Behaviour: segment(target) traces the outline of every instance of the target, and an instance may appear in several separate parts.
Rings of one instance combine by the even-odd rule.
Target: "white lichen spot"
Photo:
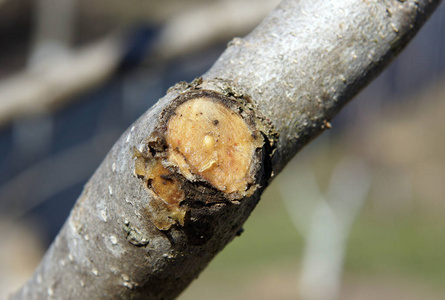
[[[115,172],[116,170],[116,163],[113,163],[112,166],[112,171]]]
[[[69,261],[71,261],[71,263],[74,259],[73,255],[70,253],[68,256]]]
[[[117,274],[119,270],[116,266],[111,266],[110,269],[111,272],[115,274]]]
[[[109,184],[108,188],[110,196],[111,195],[113,194],[113,190],[111,186]]]
[[[83,288],[85,286],[84,282],[81,280],[80,279],[80,284]]]
[[[52,288],[48,288],[47,290],[48,296],[52,297],[54,294],[54,290]]]
[[[391,23],[390,25],[395,33],[398,33],[399,31],[395,24]]]
[[[88,234],[86,234],[85,236],[84,234],[84,238],[86,241],[90,241],[88,240],[90,239]]]
[[[132,205],[132,202],[127,198],[129,197],[125,197],[126,204],[127,203],[128,203]]]
[[[133,132],[135,128],[135,126],[132,126],[130,132]]]
[[[60,261],[59,259],[59,262],[60,266],[64,267],[66,263],[65,262],[62,258]]]
[[[128,134],[126,138],[126,142],[129,143],[131,135],[132,134]]]
[[[128,282],[129,280],[130,282],[130,279],[128,275],[124,274],[121,275],[121,276],[123,280]]]
[[[101,219],[105,222],[107,222],[107,215],[106,210],[101,210],[100,213]]]
[[[110,235],[110,240],[113,245],[116,245],[117,243],[117,238],[116,237],[112,235],[111,237]]]
[[[131,281],[129,276],[125,274],[121,274],[121,276],[124,282],[123,281],[123,286],[127,287],[127,288],[131,289],[136,285],[135,283]]]
[[[354,60],[358,58],[354,50],[353,52],[352,50],[351,55]]]
[[[95,267],[94,269],[93,267],[92,272],[95,276],[99,276],[99,272]]]

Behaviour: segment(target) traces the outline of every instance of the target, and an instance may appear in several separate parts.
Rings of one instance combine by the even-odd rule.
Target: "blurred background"
[[[261,201],[245,225],[243,234],[227,246],[179,299],[195,299],[405,299],[445,299],[445,75],[445,5],[442,4],[406,50],[332,122],[332,128],[303,150],[266,191]],[[221,53],[232,37],[246,35],[277,4],[279,0],[128,0],[0,0],[0,300],[19,287],[32,273],[47,248],[63,224],[84,185],[122,132],[178,81],[190,81],[205,72]]]

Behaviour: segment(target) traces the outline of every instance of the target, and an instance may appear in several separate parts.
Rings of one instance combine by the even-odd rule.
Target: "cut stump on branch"
[[[331,0],[301,1],[284,0],[248,37],[234,39],[213,67],[204,75],[190,84],[180,83],[170,89],[160,101],[137,120],[116,143],[85,187],[69,217],[33,276],[11,299],[174,299],[194,280],[216,254],[235,237],[258,201],[263,190],[272,179],[300,149],[324,130],[335,115],[357,92],[373,79],[409,41],[440,2],[424,0],[389,1]]]

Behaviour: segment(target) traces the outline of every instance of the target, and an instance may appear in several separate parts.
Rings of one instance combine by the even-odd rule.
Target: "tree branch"
[[[234,39],[226,51],[204,77],[189,84],[181,83],[170,89],[165,96],[126,131],[112,149],[86,186],[67,221],[32,278],[12,299],[172,299],[179,295],[229,241],[233,239],[256,204],[264,188],[295,153],[326,128],[330,127],[329,120],[400,51],[420,27],[440,1],[414,0],[361,1],[357,0],[335,1],[295,1],[285,0],[260,26],[244,39]]]
[[[399,1],[395,0],[383,1],[364,1],[349,0],[345,1],[285,1],[250,34],[246,38],[233,40],[228,48],[211,69],[206,73],[205,78],[217,77],[231,80],[256,101],[260,109],[271,119],[281,136],[274,164],[275,171],[281,170],[289,159],[315,136],[326,128],[325,121],[329,121],[345,104],[367,84],[396,56],[418,31],[440,1]]]

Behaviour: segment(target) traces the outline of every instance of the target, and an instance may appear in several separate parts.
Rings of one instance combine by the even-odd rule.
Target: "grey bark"
[[[398,53],[415,34],[440,1],[390,0],[383,1],[335,0],[299,1],[285,0],[260,26],[244,39],[234,39],[215,65],[203,76],[204,82],[197,81],[191,85],[177,85],[128,129],[117,142],[85,187],[66,223],[48,251],[33,277],[10,299],[172,299],[178,296],[224,246],[234,238],[259,199],[262,191],[274,174],[278,173],[295,153],[326,128],[330,127],[329,120]],[[261,185],[252,196],[240,199],[203,205],[207,200],[196,196],[188,208],[191,216],[184,226],[174,225],[168,230],[158,230],[151,222],[149,216],[154,210],[150,195],[134,173],[133,147],[143,150],[147,145],[147,138],[157,130],[165,112],[179,96],[204,89],[215,91],[229,98],[250,99],[256,114],[265,115],[280,135],[271,159],[271,149],[265,149],[258,181]],[[273,136],[264,129],[264,136],[273,142]]]
[[[271,119],[281,136],[278,148],[279,155],[274,159],[274,170],[280,171],[289,159],[321,131],[325,128],[324,121],[328,121],[359,91],[377,75],[404,46],[408,43],[440,1],[399,1],[395,0],[375,1],[365,1],[348,0],[344,1],[285,1],[250,34],[246,38],[233,40],[228,48],[211,69],[206,73],[205,78],[218,77],[231,80],[255,100],[261,110]]]

